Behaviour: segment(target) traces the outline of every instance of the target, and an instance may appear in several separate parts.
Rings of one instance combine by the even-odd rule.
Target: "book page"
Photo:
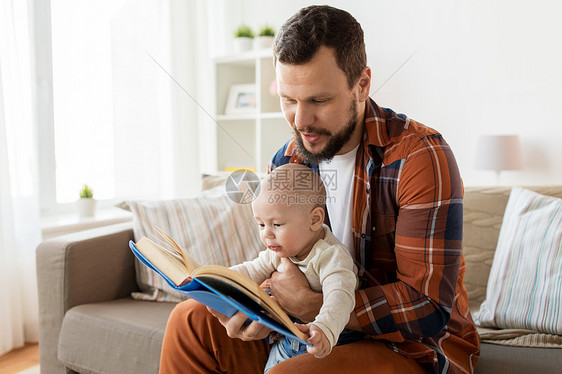
[[[241,290],[245,293],[246,297],[250,298],[254,303],[259,305],[261,309],[266,311],[268,313],[281,324],[286,324],[288,317],[284,311],[280,312],[278,308],[272,307],[272,305],[277,305],[266,292],[265,294],[269,302],[262,300],[263,295],[261,293],[259,296],[254,294],[251,290],[249,290],[237,281],[223,275],[214,272],[211,276],[206,276],[199,273],[197,274],[197,278],[200,279],[203,277],[210,278],[215,278],[221,280],[230,284]]]
[[[156,268],[170,280],[180,291],[184,291],[189,297],[189,292],[182,287],[191,282],[193,278],[201,278],[200,285],[204,278],[215,286],[223,284],[215,291],[208,291],[221,295],[222,299],[239,309],[246,308],[261,316],[261,321],[267,324],[265,316],[269,317],[269,323],[274,320],[291,333],[305,342],[309,337],[298,330],[284,310],[255,282],[246,276],[231,269],[218,265],[208,265],[200,267],[191,272],[187,268],[185,264],[187,260],[185,254],[181,255],[182,250],[176,245],[169,249],[156,243],[147,237],[142,237],[135,245],[136,249],[145,259],[140,261],[150,263],[150,267]],[[269,327],[275,329],[274,325]]]
[[[139,252],[171,280],[178,286],[182,284],[190,274],[183,262],[175,256],[151,240],[143,236],[135,245]]]
[[[200,265],[196,259],[191,256],[188,252],[184,250],[163,230],[157,226],[154,226],[154,231],[158,234],[165,244],[167,244],[166,249],[172,252],[181,257],[184,264],[189,274],[193,274]]]
[[[296,328],[291,320],[284,310],[255,282],[246,276],[231,269],[218,265],[208,265],[198,268],[192,275],[192,277],[205,276],[221,278],[234,282],[242,289],[246,290],[253,300],[258,299],[262,308],[269,313],[295,335],[300,338],[306,341],[307,339],[306,335]]]

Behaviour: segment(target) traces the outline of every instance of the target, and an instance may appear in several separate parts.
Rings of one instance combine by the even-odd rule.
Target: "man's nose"
[[[302,104],[298,104],[295,115],[295,125],[298,131],[302,131],[311,126],[314,122],[314,116],[310,108],[306,108],[306,106]]]

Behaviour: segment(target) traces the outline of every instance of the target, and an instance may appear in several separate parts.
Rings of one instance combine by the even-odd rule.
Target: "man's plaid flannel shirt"
[[[390,349],[415,359],[433,373],[473,373],[479,354],[479,338],[468,308],[467,291],[463,284],[465,264],[462,252],[463,186],[454,156],[449,146],[438,132],[389,109],[381,108],[370,99],[366,105],[363,139],[357,151],[354,181],[353,204],[353,217],[354,257],[359,269],[360,287],[356,294],[356,314],[364,331],[373,338],[386,340]],[[293,138],[277,152],[271,161],[270,170],[288,162],[303,163],[295,151]],[[318,165],[309,165],[313,169],[318,171]]]

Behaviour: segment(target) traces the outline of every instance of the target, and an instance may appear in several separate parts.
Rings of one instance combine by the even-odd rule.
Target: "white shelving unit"
[[[275,79],[275,74],[271,49],[249,51],[241,54],[216,58],[214,62],[215,86],[215,110],[217,141],[217,171],[223,171],[229,168],[249,167],[260,173],[264,173],[271,157],[291,136],[291,131],[281,112],[278,96],[269,94],[269,87]],[[226,113],[226,109],[229,93],[232,86],[240,84],[255,84],[256,90],[256,108],[248,113]]]

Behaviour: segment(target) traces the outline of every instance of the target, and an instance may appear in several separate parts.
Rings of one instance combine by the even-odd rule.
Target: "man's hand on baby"
[[[329,342],[326,336],[321,329],[316,326],[312,324],[301,324],[295,323],[296,327],[302,332],[310,336],[307,342],[313,345],[311,346],[307,346],[307,352],[313,355],[317,358],[322,358],[327,356],[331,351],[331,347]]]
[[[318,313],[322,305],[323,298],[321,293],[317,293],[311,290],[308,282],[302,271],[287,258],[280,258],[284,268],[283,272],[274,272],[271,277],[270,281],[271,287],[271,294],[282,308],[290,315],[298,318],[302,321],[307,322],[312,321]]]

